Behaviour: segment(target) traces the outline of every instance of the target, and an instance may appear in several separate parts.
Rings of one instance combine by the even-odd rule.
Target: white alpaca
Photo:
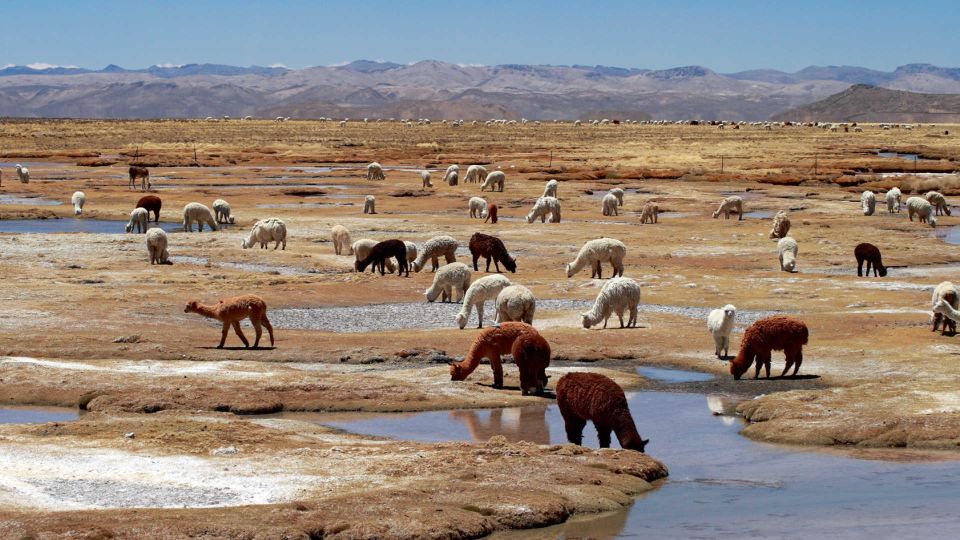
[[[479,165],[472,165],[468,167],[466,175],[464,179],[464,183],[468,183],[482,182],[486,180],[487,174],[487,170],[483,166]]]
[[[888,213],[900,213],[901,203],[901,198],[902,194],[898,186],[888,190],[885,196],[888,210]]]
[[[556,198],[558,191],[558,181],[554,179],[550,179],[546,184],[542,197],[552,197]]]
[[[781,210],[774,216],[772,228],[769,234],[769,239],[777,239],[786,237],[791,227],[791,222],[786,211]]]
[[[450,172],[446,175],[446,179],[449,186],[454,186],[458,185],[459,181],[459,172],[456,170]]]
[[[143,233],[147,232],[147,225],[149,217],[148,211],[144,208],[138,207],[131,212],[129,221],[125,227],[126,233],[131,233],[135,227],[138,233]]]
[[[539,197],[531,211],[526,217],[527,223],[533,223],[535,219],[540,218],[542,223],[546,222],[546,218],[549,214],[551,223],[560,223],[561,219],[561,206],[559,200],[554,197]]]
[[[15,167],[20,182],[25,184],[29,183],[30,177],[28,168],[24,167],[20,164],[16,164]]]
[[[488,300],[495,300],[500,291],[511,284],[509,279],[499,274],[485,276],[475,281],[471,284],[463,298],[463,305],[460,311],[455,318],[460,330],[465,327],[470,315],[472,309],[475,305],[478,315],[478,328],[482,328],[484,303]]]
[[[722,358],[721,353],[721,349],[723,352],[723,356],[727,356],[729,352],[730,336],[735,324],[736,310],[735,306],[728,304],[722,308],[712,310],[709,314],[707,320],[707,327],[713,336],[715,343],[715,353],[718,358]]]
[[[876,198],[875,194],[871,191],[867,190],[862,193],[861,198],[861,203],[863,215],[868,216],[872,215],[875,211],[876,205]]]
[[[640,221],[642,225],[646,223],[654,224],[658,222],[658,205],[651,202],[647,202],[643,207],[641,211]]]
[[[936,191],[929,191],[923,197],[934,207],[935,213],[937,216],[945,214],[950,217],[951,211],[944,195]]]
[[[169,264],[169,254],[167,250],[168,240],[165,231],[160,228],[153,227],[146,231],[146,237],[147,247],[151,265],[156,264]]]
[[[406,250],[406,259],[409,264],[416,260],[418,251],[415,242],[405,241],[404,242]]]
[[[422,184],[422,189],[431,188],[433,187],[431,180],[431,173],[425,170],[420,173]]]
[[[450,178],[452,174],[459,175],[459,165],[453,164],[448,167],[445,172],[443,178],[442,182],[448,183],[448,185],[456,185],[456,182],[451,183]]]
[[[385,180],[385,175],[381,165],[376,162],[371,162],[367,167],[366,180]]]
[[[357,261],[367,258],[373,247],[380,242],[370,239],[361,239],[354,242],[351,247]],[[385,260],[385,269],[387,273],[393,273],[396,269],[396,264],[394,258],[389,258]]]
[[[183,212],[183,227],[185,232],[191,232],[193,223],[196,222],[198,225],[198,232],[202,232],[204,224],[209,225],[210,229],[214,231],[218,230],[215,221],[214,217],[210,209],[201,203],[192,202],[185,205]]]
[[[932,296],[933,326],[933,331],[936,331],[938,326],[943,323],[942,333],[946,333],[947,327],[947,321],[943,320],[944,316],[954,321],[958,320],[956,316],[951,316],[945,307],[949,307],[955,310],[960,309],[960,289],[947,280],[937,285],[934,290]],[[938,309],[938,304],[941,304]]]
[[[434,277],[431,287],[425,290],[424,293],[428,302],[434,302],[439,295],[442,302],[457,302],[464,298],[466,292],[469,287],[472,274],[470,267],[466,263],[454,262],[440,267]]]
[[[726,219],[729,219],[729,214],[735,210],[739,217],[739,221],[743,219],[743,199],[738,196],[732,196],[724,199],[718,209],[713,214],[713,218],[717,218],[722,213]]]
[[[495,301],[496,317],[495,321],[499,323],[511,321],[520,321],[529,324],[533,323],[536,306],[536,299],[533,293],[527,287],[520,285],[511,285],[501,290]]]
[[[331,227],[331,236],[336,255],[352,255],[353,251],[351,239],[349,230],[343,226],[338,224]]]
[[[246,249],[254,247],[258,243],[262,249],[266,249],[269,242],[275,242],[274,250],[281,246],[284,251],[286,246],[287,230],[285,223],[281,220],[277,218],[268,218],[256,222],[247,238],[242,241],[242,248]]]
[[[623,276],[623,260],[626,254],[626,247],[621,241],[610,238],[601,238],[588,241],[582,247],[574,261],[566,265],[566,273],[568,278],[573,276],[588,265],[591,269],[591,277],[602,278],[601,262],[609,262],[613,268],[613,277]]]
[[[81,215],[83,207],[85,203],[85,196],[84,192],[80,191],[76,191],[72,196],[71,202],[74,206],[75,211],[75,215]]]
[[[906,205],[910,222],[916,214],[920,223],[928,223],[932,228],[936,226],[937,221],[934,212],[933,206],[924,198],[915,196],[907,199]]]
[[[608,195],[609,194],[615,196],[618,202],[618,206],[623,206],[624,190],[620,188],[614,188],[609,191]]]
[[[212,204],[216,220],[218,224],[231,224],[235,223],[235,218],[231,213],[231,207],[224,199],[216,199]]]
[[[607,216],[618,216],[618,201],[615,195],[611,193],[607,193],[603,198],[601,202],[602,204],[602,215]]]
[[[797,265],[798,243],[791,237],[787,236],[779,240],[777,247],[777,251],[782,271],[794,273],[797,272],[796,265]]]
[[[469,201],[469,213],[471,218],[477,218],[484,219],[487,217],[488,209],[488,204],[486,200],[480,197],[472,197]]]
[[[455,239],[446,235],[441,235],[430,239],[424,244],[412,266],[413,272],[420,272],[423,268],[427,260],[431,260],[432,264],[432,271],[436,271],[439,266],[439,257],[443,256],[447,264],[456,262],[456,257],[455,252],[459,245]]]
[[[485,191],[488,187],[491,191],[499,191],[503,193],[505,181],[505,173],[502,171],[493,171],[486,177],[484,182],[481,186],[481,191]]]
[[[590,311],[581,314],[581,321],[584,328],[589,328],[598,324],[602,321],[605,330],[609,317],[616,312],[620,322],[620,327],[636,327],[638,308],[641,296],[640,286],[631,278],[618,277],[610,280],[604,285],[597,297]],[[629,317],[627,322],[624,326],[623,314],[629,310]]]
[[[376,200],[374,195],[367,195],[364,202],[363,213],[366,214],[376,214],[375,205]]]

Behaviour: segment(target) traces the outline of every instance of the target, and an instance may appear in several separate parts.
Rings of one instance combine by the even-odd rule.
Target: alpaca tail
[[[273,328],[267,317],[266,313],[264,313],[261,320],[262,323],[267,329],[270,337],[271,347],[274,346],[274,335]]]

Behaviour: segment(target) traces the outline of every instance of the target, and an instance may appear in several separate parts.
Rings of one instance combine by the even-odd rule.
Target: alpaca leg
[[[933,318],[933,327],[931,331],[934,332],[937,330],[943,316],[939,313],[934,313]]]
[[[490,360],[490,364],[494,374],[494,388],[503,388],[503,369],[501,359],[499,354],[493,354]]]
[[[267,317],[265,312],[261,317],[261,322],[267,330],[270,337],[270,343],[272,347],[274,344],[274,337],[273,328]]]
[[[234,330],[243,343],[245,347],[249,347],[249,343],[242,331],[240,325],[239,321],[234,321],[232,324]]]
[[[564,413],[561,408],[561,413],[564,419],[565,429],[568,441],[573,444],[582,445],[582,433],[587,422],[571,413]]]
[[[610,427],[595,425],[596,428],[599,442],[599,448],[610,448],[611,442],[611,431]]]
[[[473,263],[474,271],[478,271],[478,261],[480,257],[480,255],[478,254],[474,254],[473,257]]]
[[[729,346],[730,340],[729,336],[724,336],[723,338],[723,342],[724,356],[729,356]]]
[[[491,260],[491,258],[490,257],[486,257],[486,265],[485,272],[488,273],[490,272],[489,267]]]
[[[795,376],[797,375],[799,369],[803,359],[802,350],[802,346],[798,348],[794,357],[794,369],[792,375]]]
[[[718,358],[721,356],[721,351],[723,347],[723,336],[716,335],[714,336],[715,344],[715,353]]]
[[[482,328],[483,318],[483,311],[484,303],[486,302],[481,302],[477,304],[476,304],[478,316],[478,328]]]
[[[623,313],[622,311],[618,311],[617,315],[620,323],[620,327],[621,329],[624,328]]]
[[[770,374],[772,355],[772,351],[767,351],[762,357],[765,370],[765,375],[768,380],[770,378]]]
[[[221,340],[217,348],[223,348],[224,346],[230,325],[228,322],[224,322],[223,325],[222,331]]]
[[[252,316],[250,319],[255,331],[255,337],[254,348],[259,347],[259,342],[261,338],[262,334],[262,329],[260,319],[256,317]]]
[[[863,275],[862,270],[863,262],[865,262],[861,259],[858,259],[858,268],[857,273],[858,277],[862,277]],[[869,262],[868,264],[868,273],[869,271]]]

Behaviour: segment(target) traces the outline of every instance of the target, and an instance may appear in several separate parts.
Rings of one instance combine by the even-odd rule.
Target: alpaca
[[[385,175],[382,166],[376,162],[371,162],[367,167],[366,180],[385,180]]]
[[[960,308],[960,289],[947,280],[937,285],[934,290],[932,296],[932,306],[935,308],[938,302],[942,301],[954,309]],[[952,319],[948,317],[944,317],[943,310],[939,311],[933,309],[933,326],[932,331],[935,332],[942,323],[941,331],[941,335],[945,335],[948,330],[948,326],[951,334],[956,334],[957,328],[956,319]]]
[[[746,330],[742,339],[740,349],[736,357],[730,364],[730,372],[737,381],[756,360],[755,378],[759,378],[761,367],[765,367],[766,377],[770,378],[771,350],[784,350],[786,358],[786,365],[780,377],[784,377],[792,366],[794,369],[792,375],[796,375],[802,362],[802,346],[807,344],[809,332],[806,325],[796,318],[785,316],[771,316],[757,321]]]
[[[900,213],[902,193],[898,187],[891,188],[886,194],[885,197],[888,209],[888,213]]]
[[[786,272],[795,273],[798,271],[796,267],[797,265],[798,243],[791,237],[788,236],[780,239],[777,246],[777,250],[780,263],[781,270]]]
[[[876,204],[876,198],[875,194],[871,191],[867,190],[862,193],[861,198],[861,203],[863,215],[867,216],[871,216],[875,212]]]
[[[398,270],[398,277],[403,277],[404,273],[409,277],[409,269],[406,256],[407,253],[406,246],[403,241],[396,239],[393,239],[380,242],[373,247],[368,255],[363,259],[355,262],[355,269],[359,272],[363,272],[367,266],[373,264],[374,268],[378,268],[381,274],[384,275],[385,260],[389,258],[395,258]]]
[[[424,293],[428,302],[433,302],[440,296],[442,302],[457,302],[463,299],[469,287],[472,275],[468,266],[465,263],[455,262],[440,267],[434,276],[433,282],[430,288],[426,289]],[[454,292],[458,292],[455,296]]]
[[[363,259],[367,257],[372,249],[378,242],[378,241],[370,239],[361,239],[354,242],[351,246],[355,256],[355,262]],[[396,269],[396,265],[392,259],[386,259],[385,264],[386,273],[393,273]],[[371,272],[376,272],[377,268],[372,266]]]
[[[224,199],[216,199],[212,205],[215,214],[215,218],[218,224],[235,224],[235,216],[231,216],[231,207]]]
[[[603,198],[601,202],[602,208],[602,215],[607,216],[618,216],[618,201],[615,195],[611,193],[607,193]]]
[[[658,222],[658,216],[659,210],[657,204],[650,202],[646,202],[642,208],[640,219],[641,224],[645,224],[647,223],[654,224]]]
[[[602,279],[602,272],[601,263],[609,261],[613,269],[612,277],[623,276],[623,262],[626,252],[626,246],[618,240],[609,238],[601,238],[586,242],[572,263],[567,264],[566,269],[567,278],[571,277],[588,265],[591,269],[591,278],[596,277]]]
[[[933,310],[936,322],[938,316],[942,317],[943,327],[941,335],[945,335],[948,324],[950,325],[950,330],[952,334],[956,334],[956,327],[957,321],[960,321],[960,311],[950,303],[956,303],[949,301],[956,296],[950,296],[937,300],[933,306]]]
[[[266,249],[270,241],[275,242],[274,250],[281,246],[285,251],[287,235],[287,229],[285,223],[279,219],[274,217],[261,220],[256,222],[247,238],[242,240],[241,245],[243,249],[247,249],[252,248],[255,244],[259,244],[262,249]]]
[[[514,342],[520,335],[533,334],[539,334],[531,325],[521,322],[506,322],[497,326],[485,329],[476,337],[464,360],[450,364],[449,369],[452,381],[463,381],[478,367],[482,358],[488,358],[494,374],[494,388],[503,388],[503,373],[501,361],[501,355],[511,353]]]
[[[408,241],[404,241],[406,249],[406,259],[409,265],[410,264],[417,259],[417,247],[415,243]]]
[[[483,222],[492,221],[493,224],[496,224],[498,220],[498,208],[496,204],[490,204],[487,210],[487,215]]]
[[[489,188],[492,191],[504,192],[505,177],[505,173],[500,170],[489,173],[481,186],[481,191],[484,191]]]
[[[138,166],[130,166],[128,170],[129,181],[128,182],[128,189],[136,189],[136,181],[139,177],[141,181],[141,190],[145,191],[151,187],[149,176],[149,172],[147,168]]]
[[[532,292],[528,288],[521,285],[511,285],[503,288],[497,296],[495,302],[495,309],[496,313],[495,322],[500,323],[510,321],[521,321],[532,325],[536,308],[536,299]]]
[[[489,272],[489,265],[492,259],[497,273],[501,272],[499,264],[503,264],[505,269],[512,273],[516,273],[516,263],[515,259],[511,258],[502,241],[496,237],[477,232],[472,235],[469,242],[469,247],[473,260],[474,271],[478,271],[478,259],[483,256],[486,260],[486,272]]]
[[[450,172],[446,175],[446,179],[449,186],[457,186],[459,182],[459,172],[455,170]]]
[[[608,191],[608,195],[612,195],[616,198],[618,202],[618,206],[623,206],[624,192],[623,188],[614,188]]]
[[[15,167],[18,177],[19,181],[24,184],[28,184],[30,179],[30,175],[28,167],[24,167],[20,164],[16,164]]]
[[[185,232],[191,232],[193,223],[196,222],[198,226],[198,232],[202,232],[204,224],[208,225],[212,231],[218,231],[213,214],[210,209],[201,203],[192,202],[185,205],[183,212],[183,227]]]
[[[774,216],[773,221],[772,228],[769,234],[769,239],[780,239],[786,237],[791,227],[791,222],[786,211],[781,210]]]
[[[457,185],[456,181],[451,182],[451,175],[458,176],[459,170],[459,166],[455,164],[448,166],[445,172],[443,178],[443,182],[445,182],[449,185]]]
[[[139,207],[133,210],[130,215],[130,219],[125,227],[125,233],[131,233],[135,227],[138,233],[147,233],[147,225],[149,218],[147,210]]]
[[[718,358],[722,358],[728,355],[729,351],[730,335],[735,324],[736,312],[736,308],[731,304],[727,304],[722,308],[712,310],[709,314],[707,320],[707,325],[709,330],[713,336],[715,343],[715,353]],[[724,352],[721,357],[721,350]]]
[[[267,306],[263,299],[258,296],[250,294],[220,300],[217,304],[211,306],[205,305],[196,300],[188,301],[183,313],[197,313],[205,317],[217,319],[223,323],[221,340],[217,348],[223,348],[230,327],[231,325],[245,347],[249,348],[249,343],[241,330],[240,321],[248,317],[254,328],[256,334],[254,348],[258,348],[262,333],[261,324],[268,330],[271,346],[274,346],[274,338],[273,329],[267,317]]]
[[[420,172],[421,179],[422,185],[421,189],[432,188],[433,186],[431,182],[431,173],[425,170]]]
[[[143,208],[150,212],[154,212],[154,222],[159,223],[159,215],[162,205],[162,201],[159,196],[151,195],[147,195],[140,198],[136,204],[136,208]]]
[[[173,264],[169,262],[169,254],[167,250],[168,242],[166,232],[159,228],[154,227],[147,230],[146,235],[147,247],[151,265],[156,264]]]
[[[610,378],[600,374],[583,372],[574,372],[563,375],[557,384],[556,391],[558,407],[564,420],[567,438],[570,443],[582,445],[582,433],[587,421],[592,421],[597,431],[600,448],[609,448],[611,443],[611,432],[615,433],[622,449],[644,452],[648,440],[642,439],[637,430],[623,390]]]
[[[353,255],[354,253],[349,230],[343,226],[338,224],[331,227],[331,235],[336,255]]]
[[[83,207],[85,203],[85,195],[83,191],[77,191],[72,195],[71,202],[74,206],[75,210],[75,215],[81,215]]]
[[[540,218],[542,223],[546,222],[546,217],[549,213],[551,223],[561,223],[561,206],[559,200],[554,197],[541,197],[538,198],[531,211],[526,217],[527,223],[533,223],[536,218]]]
[[[929,191],[923,196],[927,201],[931,203],[935,210],[935,215],[939,216],[944,214],[950,217],[951,213],[950,208],[944,196],[940,193],[936,191]]]
[[[363,209],[363,214],[376,214],[375,205],[376,200],[374,195],[366,195],[365,197]]]
[[[552,197],[557,198],[558,186],[558,181],[554,179],[550,179],[546,184],[542,197]]]
[[[549,344],[540,334],[528,333],[519,335],[514,341],[511,348],[511,354],[519,372],[520,386],[522,395],[537,394],[542,396],[548,379],[544,370],[549,366],[551,355],[551,349]]]
[[[854,254],[858,264],[857,275],[863,276],[862,270],[863,262],[866,261],[867,265],[866,269],[868,278],[872,266],[875,278],[879,272],[879,277],[886,277],[887,271],[882,262],[880,250],[875,245],[868,243],[861,243],[856,246]]]
[[[470,183],[485,182],[487,175],[487,170],[483,166],[479,165],[470,165],[467,170],[466,175],[464,179],[464,183]]]
[[[427,260],[431,260],[432,264],[432,271],[436,271],[439,266],[439,257],[443,256],[447,264],[456,262],[456,251],[458,247],[458,242],[453,238],[447,235],[441,235],[430,239],[424,244],[412,266],[413,270],[418,273],[422,270]]]
[[[478,328],[483,328],[483,315],[484,305],[487,300],[495,301],[501,290],[511,285],[510,279],[497,273],[493,275],[487,276],[478,279],[471,284],[463,298],[462,307],[455,317],[457,323],[459,328],[463,329],[469,319],[471,311],[475,305],[478,315]]]
[[[480,197],[471,197],[468,203],[470,218],[477,218],[484,219],[489,215],[487,210],[488,204],[486,200]]]
[[[729,219],[729,214],[735,211],[738,215],[739,220],[743,220],[743,199],[738,196],[732,196],[724,199],[717,210],[712,214],[713,218],[717,218],[722,213],[726,219]]]
[[[908,213],[908,218],[912,223],[914,215],[917,215],[919,223],[928,223],[931,228],[935,228],[937,223],[933,207],[927,200],[921,197],[909,197],[906,202]]]
[[[632,278],[614,277],[605,284],[598,295],[590,311],[581,314],[582,326],[588,329],[602,321],[605,330],[609,318],[614,312],[618,316],[621,328],[625,327],[623,317],[624,313],[629,311],[629,316],[626,327],[636,327],[638,308],[641,296],[640,287]]]

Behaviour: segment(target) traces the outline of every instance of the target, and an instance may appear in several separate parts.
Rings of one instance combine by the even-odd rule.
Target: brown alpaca
[[[159,196],[152,195],[148,195],[140,198],[138,201],[135,208],[145,208],[148,212],[153,212],[155,217],[154,221],[159,222],[159,213],[163,204]]]
[[[146,190],[151,187],[149,176],[149,172],[147,168],[139,166],[130,166],[128,171],[129,177],[129,183],[128,187],[132,189],[136,189],[136,181],[139,177],[141,181],[141,189]]]
[[[451,381],[464,381],[479,365],[482,358],[488,358],[494,374],[494,388],[503,388],[503,373],[500,355],[511,353],[514,342],[521,335],[538,333],[531,325],[520,322],[505,322],[497,326],[483,329],[477,337],[463,361],[450,364]]]
[[[193,300],[187,303],[184,312],[188,313],[192,312],[221,321],[223,325],[221,340],[217,348],[223,348],[229,329],[231,325],[246,348],[250,346],[240,327],[240,321],[249,317],[256,333],[254,348],[258,347],[262,333],[261,324],[266,327],[269,332],[271,347],[274,343],[273,329],[267,317],[267,306],[263,299],[255,295],[243,295],[220,300],[217,304],[210,306],[202,304],[198,300]]]
[[[373,264],[373,270],[379,269],[381,275],[385,275],[385,266],[386,260],[392,257],[396,259],[398,271],[398,277],[404,277],[404,272],[409,278],[409,270],[407,258],[407,250],[404,242],[397,239],[383,241],[378,243],[372,247],[367,257],[361,260],[355,261],[355,269],[359,272],[363,272],[367,266]]]
[[[492,258],[497,272],[501,272],[499,265],[501,262],[506,269],[513,273],[516,273],[516,262],[509,254],[502,241],[496,237],[477,232],[472,235],[469,242],[469,247],[473,260],[474,271],[478,271],[478,259],[483,256],[486,260],[486,272],[489,272],[489,266]]]
[[[498,209],[496,204],[491,204],[488,208],[488,215],[484,222],[485,224],[489,220],[494,224],[496,224],[498,220]]]
[[[756,359],[755,379],[759,377],[761,367],[765,365],[766,377],[770,377],[771,354],[773,350],[784,350],[786,358],[786,365],[781,375],[784,376],[793,365],[792,375],[796,375],[802,362],[802,346],[808,342],[808,330],[806,325],[796,318],[784,316],[772,316],[757,321],[745,331],[737,357],[730,364],[730,372],[738,381]]]
[[[868,278],[872,266],[875,278],[878,272],[880,277],[886,277],[887,271],[882,262],[880,250],[872,244],[868,243],[860,243],[855,248],[855,255],[858,265],[858,276],[863,276],[862,269],[864,260],[867,263],[866,270]]]
[[[637,430],[631,414],[623,391],[612,379],[600,374],[580,372],[566,374],[558,381],[556,391],[558,407],[564,419],[568,442],[578,445],[582,445],[582,433],[587,421],[592,421],[597,431],[600,447],[609,449],[611,441],[611,432],[615,433],[621,448],[643,452],[649,440],[642,439]]]
[[[532,392],[542,396],[548,379],[544,370],[549,366],[551,354],[550,344],[540,335],[531,333],[518,336],[511,347],[511,353],[519,371],[520,384],[522,395],[527,395]]]

